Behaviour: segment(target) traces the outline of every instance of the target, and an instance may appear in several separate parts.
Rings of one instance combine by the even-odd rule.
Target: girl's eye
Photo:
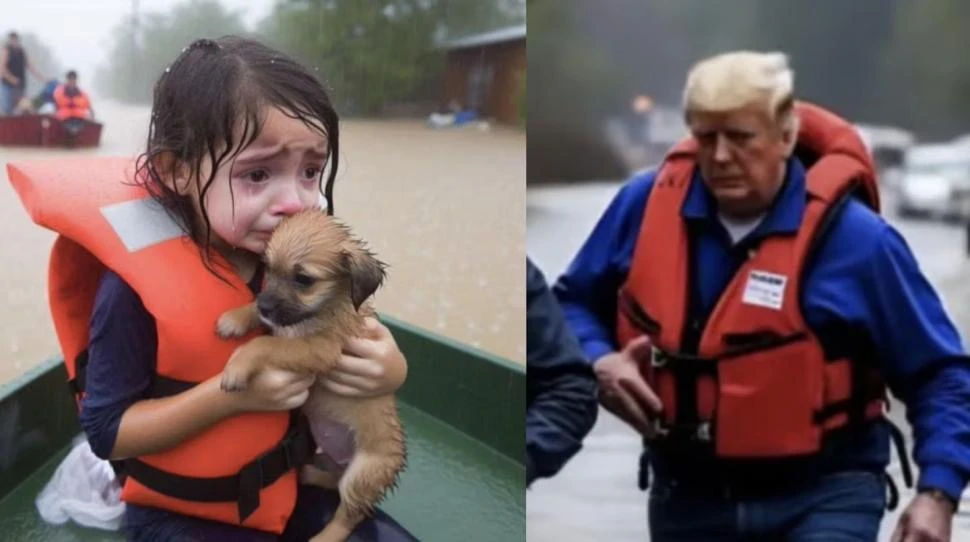
[[[304,174],[307,179],[315,179],[319,177],[321,170],[319,167],[311,166],[304,169]]]
[[[255,183],[259,183],[263,182],[269,178],[267,173],[262,170],[254,170],[256,171],[249,172],[244,175],[244,178],[249,181]]]

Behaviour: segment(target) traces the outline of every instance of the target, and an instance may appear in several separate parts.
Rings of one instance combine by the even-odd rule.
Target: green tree
[[[962,22],[970,16],[970,3],[954,0],[937,0],[933,2],[905,2],[901,4],[895,23],[892,46],[885,50],[882,60],[882,105],[887,115],[892,115],[907,126],[930,138],[945,138],[966,133],[970,115],[970,63],[963,51],[970,49],[970,36]]]
[[[337,99],[349,112],[376,113],[389,101],[406,96],[420,84],[426,66],[435,67],[441,62],[432,47],[434,20],[419,0],[398,0],[382,3],[341,0],[289,0],[278,3],[263,29],[270,41],[320,72],[321,78],[335,90]]]
[[[378,115],[387,104],[410,99],[440,77],[444,66],[444,52],[438,45],[444,40],[525,21],[524,0],[385,0],[381,2],[364,2],[356,0],[279,0],[269,18],[261,25],[261,32],[270,42],[314,68],[335,92],[335,99],[348,114]]]

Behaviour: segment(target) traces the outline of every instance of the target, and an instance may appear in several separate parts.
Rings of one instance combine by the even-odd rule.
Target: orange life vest
[[[851,124],[818,107],[805,103],[795,104],[801,124],[796,153],[812,155],[806,175],[806,208],[797,235],[767,237],[752,252],[727,286],[700,332],[696,350],[683,350],[687,326],[700,324],[688,321],[689,253],[687,225],[680,214],[695,170],[696,141],[688,138],[673,149],[659,170],[647,204],[628,277],[620,292],[617,337],[620,346],[645,333],[652,341],[653,357],[642,370],[665,407],[656,424],[662,438],[676,437],[709,446],[717,458],[791,458],[819,453],[826,433],[850,422],[876,418],[883,415],[885,388],[875,370],[851,359],[827,359],[819,340],[803,319],[800,301],[803,273],[830,220],[855,191],[878,213],[879,201],[873,165],[861,140]]]
[[[79,87],[77,90],[77,96],[67,96],[65,84],[61,84],[54,90],[53,97],[56,107],[55,117],[61,120],[66,120],[72,118],[87,119],[90,111],[90,102],[87,95]]]
[[[205,267],[196,246],[142,188],[132,185],[133,164],[129,159],[79,158],[8,164],[9,178],[34,222],[59,234],[54,242],[49,267],[49,298],[55,329],[78,401],[82,393],[90,317],[100,277],[107,266],[121,276],[137,293],[157,323],[156,395],[171,395],[219,374],[232,352],[253,334],[241,340],[225,341],[215,336],[215,322],[225,310],[252,301],[253,295],[245,283],[233,273],[223,273],[230,284],[221,281]],[[313,445],[305,426],[292,423],[288,412],[245,413],[224,420],[167,451],[124,461],[123,501],[165,509],[184,514],[281,534],[294,508],[297,490],[296,467],[312,455]]]

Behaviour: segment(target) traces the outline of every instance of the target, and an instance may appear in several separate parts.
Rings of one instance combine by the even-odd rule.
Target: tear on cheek
[[[317,204],[317,208],[322,210],[326,210],[328,207],[328,201],[325,195],[321,194],[320,195]]]

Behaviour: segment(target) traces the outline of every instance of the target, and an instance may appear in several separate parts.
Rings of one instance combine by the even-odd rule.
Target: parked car
[[[905,216],[924,216],[949,220],[970,220],[970,148],[962,145],[944,144],[929,144],[916,146],[908,150],[899,186],[897,204],[898,214]]]

